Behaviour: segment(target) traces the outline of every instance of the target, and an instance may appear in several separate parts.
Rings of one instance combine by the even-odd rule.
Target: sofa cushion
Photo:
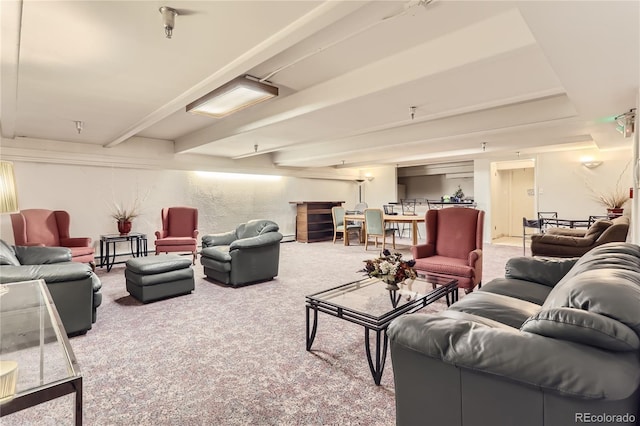
[[[612,220],[601,219],[593,223],[588,229],[583,238],[592,239],[597,239],[607,228],[613,224]]]
[[[636,333],[640,335],[640,315],[638,315],[637,308],[640,304],[640,274],[636,271],[616,268],[588,270],[563,281],[554,287],[543,305],[543,309],[559,308],[566,307],[580,309],[609,317],[619,321],[633,329]]]
[[[508,260],[505,266],[505,278],[511,278],[533,282],[553,287],[569,272],[579,259],[575,258],[562,259],[556,258],[522,257],[516,257]]]
[[[522,331],[533,333],[548,337],[571,341],[614,351],[633,351],[640,348],[640,340],[634,331],[622,323],[602,315],[574,308],[553,308],[542,310],[525,321],[521,328]]]
[[[511,297],[540,305],[542,305],[546,299],[551,289],[549,286],[533,282],[511,278],[497,278],[482,286],[482,288],[478,291],[493,293]]]
[[[490,319],[515,328],[520,328],[526,319],[532,316],[540,310],[540,305],[498,294],[481,291],[471,293],[452,305],[448,310],[458,311],[479,316]]]

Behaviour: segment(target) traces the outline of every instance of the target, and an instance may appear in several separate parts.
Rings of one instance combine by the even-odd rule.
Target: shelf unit
[[[291,203],[296,205],[296,241],[305,243],[331,240],[333,237],[333,221],[331,211],[332,207],[337,206],[341,206],[345,201],[300,201]]]

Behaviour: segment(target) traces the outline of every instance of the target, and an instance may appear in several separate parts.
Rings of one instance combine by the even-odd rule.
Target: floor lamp
[[[0,213],[11,213],[19,211],[18,205],[14,170],[12,162],[0,161]]]

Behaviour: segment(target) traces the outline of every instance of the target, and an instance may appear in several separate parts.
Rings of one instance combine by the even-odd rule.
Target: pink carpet
[[[363,246],[326,243],[303,244],[293,242],[282,244],[279,278],[272,281],[235,289],[222,286],[204,279],[201,264],[195,264],[196,288],[193,294],[143,305],[131,298],[125,290],[123,265],[117,265],[108,273],[103,269],[97,269],[103,284],[103,302],[98,311],[98,321],[86,335],[72,338],[71,342],[84,376],[84,423],[91,425],[395,425],[393,373],[389,356],[380,387],[374,385],[366,360],[363,342],[363,327],[319,313],[319,326],[312,353],[305,350],[305,295],[361,278],[362,260],[377,256],[378,250],[364,251]],[[67,396],[2,418],[1,425],[72,425],[73,397]],[[486,245],[483,282],[502,275],[506,259],[522,254],[518,247]],[[443,300],[428,306],[428,311],[445,309]],[[409,258],[407,245],[400,250]]]

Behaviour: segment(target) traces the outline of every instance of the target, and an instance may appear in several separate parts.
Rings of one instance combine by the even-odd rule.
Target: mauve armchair
[[[162,222],[162,231],[155,231],[156,239],[155,243],[156,249],[156,256],[160,253],[179,252],[192,252],[194,265],[197,255],[198,217],[198,210],[195,208],[178,206],[180,207],[173,207],[163,208],[161,212]]]
[[[26,209],[11,215],[15,246],[24,246],[68,247],[71,251],[72,261],[89,264],[95,271],[95,250],[91,244],[91,238],[85,237],[70,238],[69,234],[70,224],[70,216],[67,211],[57,210],[53,211],[45,209]]]
[[[468,293],[472,291],[474,287],[481,286],[482,274],[482,261],[484,211],[475,209],[454,207],[435,210],[428,210],[426,214],[426,244],[411,247],[412,254],[416,262],[415,269],[421,272],[458,280],[458,288],[462,288]]]

